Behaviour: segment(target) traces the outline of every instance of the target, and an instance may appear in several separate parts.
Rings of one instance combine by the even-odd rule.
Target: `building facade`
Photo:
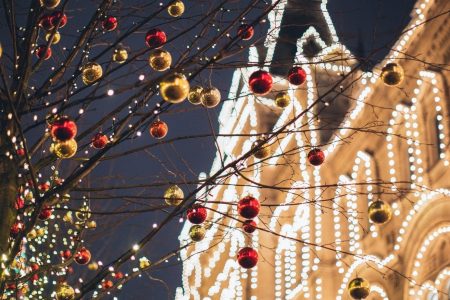
[[[275,132],[295,116],[301,116],[270,142],[273,155],[262,161],[251,157],[238,167],[239,173],[233,171],[215,186],[198,194],[199,198],[209,201],[209,223],[205,239],[182,251],[183,267],[183,286],[177,290],[177,299],[340,299],[351,299],[346,288],[351,278],[362,277],[369,281],[371,292],[367,299],[391,299],[450,300],[450,97],[448,63],[450,59],[450,22],[448,17],[435,17],[450,9],[450,2],[443,0],[418,0],[411,14],[411,20],[385,60],[367,73],[356,67],[358,63],[339,41],[326,11],[326,2],[320,3],[329,32],[309,26],[299,38],[294,63],[301,64],[307,73],[307,82],[300,87],[290,86],[284,76],[274,76],[274,91],[263,97],[256,97],[249,92],[248,77],[256,68],[239,69],[234,74],[229,98],[236,101],[225,101],[219,117],[220,132],[218,152],[210,173],[214,174],[223,165],[247,153],[259,134]],[[283,13],[292,3],[284,2],[269,16],[270,26],[265,50],[250,48],[249,61],[273,61]],[[259,229],[251,234],[244,233],[235,203],[248,194],[258,198],[262,205],[259,217],[255,220]],[[367,213],[370,203],[378,198],[390,204],[393,213],[391,221],[381,226],[370,222]],[[391,62],[399,63],[405,71],[404,81],[397,87],[386,86],[380,78],[381,67]],[[253,269],[239,267],[236,257],[238,250],[249,245],[258,251],[259,261]],[[321,166],[315,167],[308,164],[306,155],[311,147],[319,147],[325,152],[326,160]],[[288,91],[293,102],[282,110],[273,103],[276,91]],[[322,49],[307,58],[303,50],[311,39]],[[189,223],[179,236],[182,246],[189,242]],[[323,100],[311,110],[306,110],[319,98]]]

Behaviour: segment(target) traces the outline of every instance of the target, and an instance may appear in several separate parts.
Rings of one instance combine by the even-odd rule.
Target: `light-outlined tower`
[[[292,0],[282,2],[269,16],[269,29],[264,49],[250,48],[248,60],[257,64],[262,61],[279,62],[266,69],[274,75],[274,90],[266,96],[254,96],[248,88],[248,78],[257,67],[237,69],[234,73],[229,95],[221,110],[217,154],[209,174],[213,174],[223,166],[251,150],[253,142],[261,135],[276,131],[298,116],[277,138],[271,139],[272,157],[261,160],[252,157],[232,170],[206,192],[201,190],[199,197],[206,197],[210,224],[205,239],[182,251],[183,267],[183,284],[177,291],[176,299],[326,299],[348,299],[347,286],[351,278],[362,276],[372,284],[369,299],[423,299],[440,300],[447,299],[450,286],[450,196],[449,145],[449,73],[445,69],[450,54],[448,18],[433,18],[450,9],[450,2],[443,0],[418,0],[411,14],[411,20],[385,59],[370,72],[362,71],[350,52],[339,41],[326,8],[326,1]],[[257,223],[259,229],[251,234],[244,233],[236,207],[237,201],[249,194],[259,199],[262,207]],[[405,80],[399,88],[385,86],[379,77],[381,68],[390,62],[398,62],[405,69]],[[379,226],[368,221],[368,206],[379,198],[391,205],[393,213],[390,223]],[[237,251],[246,245],[258,249],[259,263],[249,270],[240,267],[236,259]],[[289,64],[302,65],[307,74],[306,83],[299,88],[291,85],[285,78]],[[307,150],[317,146],[325,152],[326,162],[315,168],[307,163]],[[281,110],[273,102],[278,91],[287,91],[292,100],[290,105]],[[190,224],[186,224],[180,236],[181,245],[188,243]],[[285,30],[290,25],[301,28],[294,33]]]

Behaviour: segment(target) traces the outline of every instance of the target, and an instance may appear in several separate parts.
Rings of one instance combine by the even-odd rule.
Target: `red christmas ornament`
[[[33,271],[37,271],[39,269],[39,265],[36,263],[32,263],[30,266],[32,270]]]
[[[12,290],[16,290],[17,287],[15,283],[7,283],[6,288],[6,289],[10,291]]]
[[[51,21],[52,25],[56,27],[57,26],[60,28],[64,27],[67,23],[67,16],[61,11],[57,11],[51,14]]]
[[[207,216],[207,211],[205,207],[199,204],[193,204],[192,207],[187,210],[187,218],[191,223],[196,224],[200,224],[204,222]]]
[[[254,33],[254,29],[253,26],[247,24],[243,24],[239,26],[238,31],[238,36],[243,40],[249,40],[253,37]]]
[[[74,121],[73,121],[66,116],[64,116],[59,118],[52,123],[50,131],[53,138],[59,141],[66,141],[74,138],[77,133],[77,127]]]
[[[42,182],[44,183],[40,183],[38,186],[38,190],[42,192],[45,192],[49,190],[50,188],[50,184],[47,182]]]
[[[168,127],[166,123],[162,121],[158,120],[156,121],[154,121],[150,126],[149,131],[152,137],[153,136],[155,138],[160,139],[164,138],[167,135],[168,131]]]
[[[289,70],[288,75],[288,80],[291,84],[295,85],[299,85],[303,84],[306,80],[306,73],[304,69],[300,67],[293,67]]]
[[[33,274],[31,278],[31,281],[34,282],[38,280],[39,279],[39,275],[37,274]]]
[[[38,58],[40,59],[47,60],[52,56],[52,52],[51,48],[46,46],[47,45],[40,45],[35,49],[35,53]]]
[[[69,249],[65,249],[67,250],[61,251],[61,253],[60,253],[62,258],[66,259],[66,260],[70,258],[72,255],[71,251]]]
[[[123,278],[123,276],[124,276],[122,272],[118,272],[114,274],[114,278],[119,280]]]
[[[248,233],[252,233],[256,230],[256,226],[257,226],[255,221],[251,220],[245,220],[243,224],[243,230]]]
[[[154,28],[147,32],[145,40],[146,40],[146,44],[151,48],[156,48],[160,47],[164,44],[166,43],[167,39],[165,32],[158,28]]]
[[[238,255],[238,262],[240,266],[247,269],[252,268],[257,264],[258,260],[258,255],[257,251],[250,247],[246,247],[239,250]]]
[[[102,26],[105,31],[112,31],[116,29],[118,25],[118,22],[116,17],[112,16],[109,16],[105,18],[102,23]]]
[[[20,148],[16,150],[17,155],[20,156],[24,156],[25,154],[25,149],[24,148]]]
[[[249,80],[249,84],[251,91],[255,94],[260,95],[264,95],[270,92],[272,88],[273,84],[273,80],[271,75],[269,72],[262,70],[257,70],[259,71],[256,71],[250,76]]]
[[[92,146],[96,149],[102,149],[107,145],[109,141],[107,136],[101,133],[97,133],[92,139]]]
[[[50,218],[52,214],[53,210],[52,208],[48,206],[44,206],[38,216],[39,219],[42,220],[46,220]]]
[[[17,221],[11,226],[10,233],[11,237],[16,237],[22,230],[23,232],[24,226],[23,222],[19,221]]]
[[[251,219],[255,217],[259,214],[260,206],[260,205],[259,201],[255,198],[251,196],[247,196],[242,199],[238,202],[238,211],[241,216],[247,219]]]
[[[307,156],[309,163],[315,166],[318,166],[322,164],[323,163],[325,159],[325,155],[323,151],[317,148],[315,148],[310,151]]]
[[[24,203],[25,203],[23,198],[19,196],[19,197],[16,198],[15,205],[16,210],[19,210],[23,208],[24,207]]]
[[[75,255],[74,258],[77,263],[81,265],[84,265],[88,263],[91,259],[91,254],[89,250],[88,251],[85,247],[81,247]]]
[[[113,287],[113,282],[110,280],[106,280],[102,282],[102,288],[105,290],[109,289]]]
[[[39,24],[44,30],[49,31],[53,29],[54,27],[53,23],[52,22],[52,16],[50,15],[46,15],[42,16],[39,22]]]

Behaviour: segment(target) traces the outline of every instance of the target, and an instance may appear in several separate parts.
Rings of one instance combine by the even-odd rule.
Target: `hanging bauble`
[[[20,232],[24,230],[24,226],[23,222],[19,221],[15,221],[17,222],[14,222],[10,229],[10,235],[15,238]]]
[[[92,220],[86,223],[86,227],[89,229],[93,229],[97,228],[97,224],[96,221]]]
[[[389,204],[386,203],[380,200],[379,200],[372,202],[369,207],[368,210],[369,217],[372,222],[380,225],[388,222],[391,218],[392,214],[392,210]]]
[[[53,9],[57,7],[60,3],[60,0],[40,0],[40,2],[41,6],[46,8],[47,9]]]
[[[50,207],[46,205],[44,205],[41,210],[38,216],[39,219],[42,220],[46,220],[50,218],[52,216],[53,208]]]
[[[55,28],[57,25],[59,29],[60,28],[64,27],[67,23],[67,18],[66,14],[61,11],[57,11],[51,14],[51,20],[52,24]]]
[[[52,136],[54,140],[61,141],[66,141],[72,139],[76,136],[77,132],[77,126],[75,122],[68,117],[66,116],[62,116],[58,118],[52,123],[50,130],[51,136]]]
[[[118,21],[116,17],[112,16],[107,16],[102,22],[102,28],[106,31],[112,31],[116,29],[118,25]]]
[[[247,196],[243,198],[238,202],[238,213],[243,217],[247,219],[251,219],[255,217],[259,214],[260,209],[260,205],[259,201],[255,198],[251,196]]]
[[[2,56],[3,52],[3,48],[1,44],[0,45],[0,59]]]
[[[16,199],[15,204],[15,208],[16,210],[20,210],[20,209],[24,208],[25,204],[25,202],[23,198],[19,196]]]
[[[212,88],[207,88],[202,90],[201,97],[201,101],[202,105],[208,108],[212,108],[216,106],[220,103],[221,97],[220,91],[216,88],[214,87],[210,87]]]
[[[50,185],[49,182],[43,182],[38,184],[38,189],[39,191],[44,193],[45,192],[49,190],[50,189]]]
[[[280,108],[284,108],[286,107],[290,104],[291,100],[291,98],[287,92],[279,92],[275,97],[275,105]]]
[[[111,280],[107,280],[103,281],[101,285],[102,285],[102,289],[107,290],[113,287],[114,284],[113,283]]]
[[[61,36],[59,32],[58,31],[54,32],[54,35],[53,32],[47,32],[45,35],[45,39],[47,42],[52,38],[51,44],[56,44],[60,42]],[[53,35],[53,39],[52,37]]]
[[[288,73],[288,80],[291,84],[295,85],[299,85],[303,84],[306,80],[306,71],[302,68],[297,66],[291,68]]]
[[[94,271],[98,269],[98,264],[97,262],[93,262],[89,264],[88,265],[88,269],[92,271]]]
[[[178,73],[175,73],[168,76],[160,82],[160,93],[163,99],[168,102],[176,104],[181,102],[185,100],[189,94],[190,86],[188,81],[186,77],[182,74]]]
[[[152,48],[156,48],[160,47],[164,44],[166,43],[167,39],[165,32],[158,28],[153,28],[155,29],[152,29],[147,32],[145,40],[148,47]]]
[[[264,159],[270,156],[271,154],[271,146],[266,143],[265,143],[256,150],[255,151],[253,154],[254,157],[258,159]],[[254,142],[252,148],[254,149],[263,141],[262,139],[258,139],[258,140]]]
[[[252,233],[256,230],[256,226],[257,226],[256,222],[252,220],[247,220],[243,222],[243,230],[248,233]]]
[[[353,299],[365,299],[370,293],[370,285],[368,281],[362,278],[358,277],[350,281],[348,285],[348,291],[350,295]]]
[[[181,188],[176,185],[172,185],[165,191],[164,196],[165,202],[169,205],[176,206],[180,204],[183,201],[184,197],[184,193]]]
[[[239,26],[238,31],[238,36],[243,40],[249,40],[253,37],[254,33],[254,27],[248,24],[243,24]]]
[[[315,149],[310,150],[307,156],[307,158],[310,164],[315,166],[319,166],[320,165],[324,162],[325,158],[325,155],[323,151],[317,148],[313,148]]]
[[[258,261],[258,255],[257,251],[250,247],[245,247],[241,249],[240,249],[238,253],[238,257],[237,257],[239,265],[244,268],[247,269],[253,268],[257,263]]]
[[[84,84],[89,85],[93,83],[102,77],[103,73],[103,71],[101,65],[97,63],[93,62],[88,62],[90,63],[85,64],[82,69],[82,79],[84,83]]]
[[[52,16],[50,15],[45,15],[43,16],[42,16],[39,22],[39,24],[44,30],[49,31],[53,29],[54,27],[52,20]]]
[[[197,105],[201,103],[201,96],[203,89],[201,86],[195,86],[191,88],[188,95],[188,101],[192,104]]]
[[[122,48],[118,48],[114,50],[112,58],[113,61],[122,64],[120,63],[124,63],[128,58],[128,52],[126,49]]]
[[[71,300],[75,299],[75,290],[69,285],[65,283],[61,283],[56,286],[55,294],[56,292],[56,299],[59,300]]]
[[[77,211],[75,213],[76,218],[81,221],[84,221],[90,218],[91,216],[90,208],[87,206],[83,206]]]
[[[168,6],[168,14],[173,17],[177,17],[181,16],[184,12],[185,11],[185,7],[183,2],[179,0],[175,1]]]
[[[167,135],[168,131],[168,126],[164,121],[158,120],[152,123],[149,128],[149,131],[152,137],[159,139],[161,139],[165,137]]]
[[[187,218],[191,223],[195,224],[199,224],[203,223],[206,219],[207,215],[207,211],[205,207],[199,204],[193,204],[187,211]]]
[[[85,247],[81,247],[74,256],[75,261],[79,264],[82,265],[84,265],[88,264],[91,258],[91,254],[89,250],[88,251]]]
[[[404,76],[404,72],[402,67],[396,63],[390,63],[386,65],[386,66],[382,68],[381,77],[381,78],[386,85],[391,86],[395,86],[400,84],[403,80]]]
[[[194,225],[190,228],[189,233],[189,235],[193,242],[198,242],[202,240],[203,240],[206,234],[206,229],[201,225]]]
[[[93,148],[98,149],[103,149],[107,145],[109,141],[108,137],[104,134],[100,133],[98,133],[94,135],[94,136],[91,143]]]
[[[152,51],[149,56],[149,64],[154,70],[159,71],[164,71],[170,68],[172,62],[172,58],[170,53],[168,51],[160,49],[155,49],[157,50]]]
[[[52,56],[52,52],[51,48],[46,46],[47,45],[40,45],[35,49],[35,53],[37,57],[37,58],[45,60],[47,60]]]
[[[63,259],[67,260],[71,258],[72,254],[70,250],[68,249],[67,249],[63,251],[62,250],[60,254]]]
[[[255,94],[258,95],[264,95],[270,92],[272,88],[273,84],[273,80],[271,75],[269,72],[262,70],[258,70],[251,74],[249,81],[250,90]]]
[[[73,157],[76,153],[77,149],[77,142],[73,139],[63,142],[57,141],[53,143],[52,144],[50,148],[50,152],[54,153],[58,158],[65,159]]]

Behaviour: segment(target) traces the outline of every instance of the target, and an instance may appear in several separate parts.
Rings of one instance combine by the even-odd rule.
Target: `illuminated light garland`
[[[383,288],[383,287],[380,286],[376,284],[371,283],[370,285],[370,289],[371,293],[376,293],[380,296],[381,300],[389,300],[389,296],[388,298],[387,294]]]

